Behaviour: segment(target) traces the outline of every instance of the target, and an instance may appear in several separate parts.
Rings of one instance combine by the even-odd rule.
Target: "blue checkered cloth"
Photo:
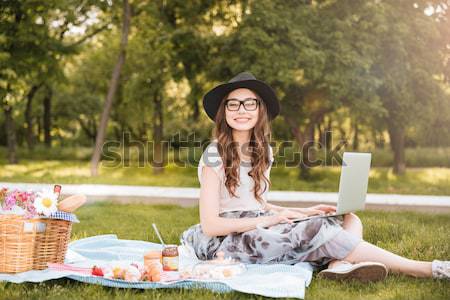
[[[110,287],[121,288],[153,289],[162,289],[185,288],[190,288],[188,289],[197,288],[205,288],[211,290],[215,292],[224,293],[233,291],[233,289],[227,285],[223,283],[217,282],[193,281],[189,280],[179,281],[169,284],[163,284],[155,282],[131,282],[123,280],[117,279],[109,279],[101,277],[95,276],[89,276],[69,275],[68,278],[78,281],[86,283],[101,285]]]
[[[53,213],[48,217],[44,217],[42,218],[57,219],[69,221],[75,223],[80,223],[80,222],[76,216],[75,214],[65,212],[61,211],[56,211],[58,212]]]
[[[16,274],[0,274],[0,281],[6,281],[18,283],[25,282],[38,282],[65,277],[82,282],[101,285],[110,287],[148,289],[177,288],[205,288],[217,292],[229,292],[234,291],[271,297],[288,297],[304,299],[305,295],[305,288],[310,284],[312,277],[312,269],[309,263],[299,263],[295,265],[283,265],[279,264],[267,265],[247,265],[247,271],[230,279],[213,281],[185,280],[171,283],[143,282],[129,282],[122,280],[83,275],[68,271],[57,271],[49,269],[40,271],[32,271]],[[66,263],[80,267],[91,267],[95,265],[101,265],[113,261],[143,261],[143,254],[150,250],[161,249],[162,245],[149,242],[134,240],[122,240],[113,235],[99,235],[77,240],[70,243],[66,257]],[[196,263],[194,259],[184,255],[186,259]]]

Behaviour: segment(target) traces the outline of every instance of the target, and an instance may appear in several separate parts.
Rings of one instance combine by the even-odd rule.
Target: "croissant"
[[[86,196],[84,195],[73,195],[64,199],[58,203],[58,209],[61,211],[72,213],[73,212],[80,207],[86,202]]]

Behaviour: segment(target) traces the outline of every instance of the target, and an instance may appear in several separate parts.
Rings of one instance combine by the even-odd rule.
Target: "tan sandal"
[[[362,282],[366,282],[379,281],[385,279],[388,273],[388,269],[384,264],[376,262],[364,262],[353,264],[342,260],[342,264],[330,269],[326,269],[318,273],[318,277],[334,280],[342,280],[353,279],[358,280]]]

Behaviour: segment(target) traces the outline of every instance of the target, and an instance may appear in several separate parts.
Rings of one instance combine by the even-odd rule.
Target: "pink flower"
[[[38,216],[39,214],[37,211],[35,204],[35,201],[37,197],[37,193],[30,191],[21,191],[17,190],[9,191],[5,188],[1,188],[0,191],[0,198],[1,202],[0,203],[1,207],[5,210],[12,210],[16,206],[17,206],[25,210],[25,218],[32,218]]]
[[[25,217],[30,218],[35,217],[37,214],[36,210],[34,206],[34,200],[36,196],[35,193],[30,191],[24,192],[16,190],[8,192],[6,188],[2,188],[0,191],[0,196],[4,193],[3,195],[4,201],[2,206],[4,210],[12,210],[14,206],[18,206],[22,208],[26,211]]]
[[[20,192],[17,198],[23,203],[27,202],[28,200],[28,193],[24,192]]]
[[[7,194],[6,199],[5,197],[4,209],[7,210],[11,210],[16,204],[16,193],[14,192]]]
[[[26,210],[25,218],[28,219],[35,218],[33,217],[37,216],[37,212],[35,210],[31,211],[30,210]]]

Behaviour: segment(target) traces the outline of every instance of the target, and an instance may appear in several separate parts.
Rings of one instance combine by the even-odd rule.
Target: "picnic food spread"
[[[168,271],[164,269],[160,259],[164,259],[164,252],[168,253],[170,258],[178,257],[173,255],[178,255],[178,246],[174,245],[170,245],[161,250],[151,250],[144,255],[144,263],[134,262],[131,263],[122,261],[113,262],[100,266],[95,264],[91,269],[70,267],[69,265],[61,265],[53,264],[49,265],[50,268],[58,270],[68,270],[75,271],[89,275],[102,277],[110,279],[123,280],[133,282],[143,281],[152,282],[169,282],[188,279],[227,279],[247,271],[244,265],[230,258],[224,258],[223,253],[218,252],[218,256],[215,260],[204,261],[197,264],[192,267],[181,270],[172,270]]]

